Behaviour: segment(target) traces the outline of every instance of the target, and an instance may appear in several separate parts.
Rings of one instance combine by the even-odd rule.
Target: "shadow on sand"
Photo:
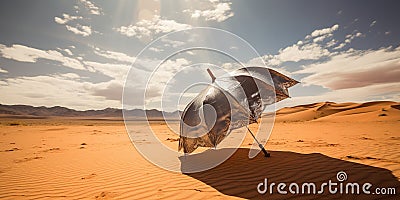
[[[265,158],[261,153],[253,159],[248,159],[248,149],[241,148],[236,151],[233,156],[220,165],[212,169],[205,171],[186,175],[201,181],[222,193],[227,195],[249,199],[335,199],[399,199],[399,194],[400,182],[389,170],[346,161],[329,157],[318,153],[308,154],[302,154],[293,152],[277,151],[271,151],[271,158]],[[276,185],[271,195],[269,190],[264,194],[259,194],[256,186],[267,178],[269,186],[273,182],[277,184],[282,183],[297,183],[300,187],[301,192],[302,183],[314,183],[319,191],[321,184],[330,180],[334,183],[340,183],[336,176],[339,171],[344,171],[347,175],[347,180],[343,181],[344,190],[343,194],[330,194],[329,190],[326,186],[323,194],[290,194],[288,186],[284,189],[289,192],[285,195],[277,193]],[[369,190],[373,193],[377,187],[384,188],[395,188],[397,195],[379,195],[373,194],[367,195],[362,193],[362,185],[367,182],[373,184]],[[360,187],[360,194],[345,194],[345,183],[359,183]]]

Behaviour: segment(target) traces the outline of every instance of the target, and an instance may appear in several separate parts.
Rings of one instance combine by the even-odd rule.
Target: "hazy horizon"
[[[165,34],[196,27],[212,27],[228,31],[244,39],[257,50],[267,66],[301,82],[288,90],[291,97],[276,104],[277,108],[327,101],[337,102],[400,101],[400,37],[400,29],[397,20],[400,16],[397,11],[399,5],[398,1],[342,1],[323,2],[314,0],[290,1],[256,1],[218,0],[192,1],[188,0],[174,1],[102,1],[98,0],[54,1],[35,1],[7,0],[0,3],[2,33],[0,37],[0,104],[18,104],[49,107],[58,106],[81,110],[112,108],[121,108],[122,89],[129,69],[137,76],[137,84],[127,89],[135,100],[132,108],[143,108],[143,95],[146,82],[143,78],[149,76],[149,69],[159,64],[165,57],[164,53],[173,48],[178,49],[186,42],[195,39],[218,45],[225,45],[226,41],[220,40],[204,34],[171,39],[162,41],[161,45],[149,49],[151,58],[137,59],[139,52],[150,43]],[[180,84],[192,81],[210,81],[207,72],[194,69],[170,82],[170,76],[178,70],[209,60],[205,65],[211,65],[223,67],[233,65],[230,61],[197,51],[190,51],[175,56],[165,63],[166,67],[156,83],[157,89],[151,93],[151,102],[145,109],[160,109],[156,104],[161,98],[162,93],[166,91],[170,99],[177,98],[181,90]],[[199,89],[186,94],[177,107],[171,102],[166,102],[164,110],[169,111],[182,109]],[[231,51],[236,51],[248,65],[261,65],[252,56],[241,52],[242,48],[229,41]],[[140,63],[142,67],[130,67],[135,60]],[[167,82],[171,85],[170,91],[162,88]]]

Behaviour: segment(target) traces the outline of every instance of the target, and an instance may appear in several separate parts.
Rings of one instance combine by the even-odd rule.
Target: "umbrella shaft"
[[[248,127],[246,127],[254,139],[260,147],[262,146],[256,138],[252,132]]]
[[[259,143],[259,142],[254,135],[250,129],[246,126],[246,127],[254,139],[257,143],[259,147],[263,152],[265,156],[266,157],[270,157],[270,155],[265,149],[263,145]]]

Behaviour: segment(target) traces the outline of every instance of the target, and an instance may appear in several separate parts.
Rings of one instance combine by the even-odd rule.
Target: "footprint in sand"
[[[380,160],[382,159],[366,156],[368,157],[360,157],[350,155],[346,156],[347,159],[362,160]]]
[[[175,138],[168,138],[165,140],[172,142],[180,141],[179,140],[179,138],[173,139]]]
[[[41,131],[58,131],[65,130],[68,128],[52,128],[43,130]]]
[[[331,147],[335,147],[340,145],[338,144],[327,144],[326,146]]]
[[[21,150],[21,149],[15,147],[10,149],[4,150],[4,152],[11,152]]]
[[[368,160],[377,160],[381,162],[385,162],[390,163],[400,164],[400,162],[396,161],[397,160],[392,160],[380,158],[370,157],[371,156],[364,157],[360,157],[349,155],[344,158],[346,161],[346,159],[349,160],[349,159],[356,160],[361,160],[359,161]]]
[[[79,149],[85,149],[85,146],[87,146],[87,143],[82,143],[79,145],[81,145]]]
[[[81,178],[82,180],[94,178],[96,176],[98,175],[94,173],[93,173],[91,174],[90,174]]]
[[[285,142],[271,142],[267,143],[267,145],[284,145],[287,143]]]
[[[54,148],[47,149],[45,150],[40,151],[45,153],[46,152],[56,152],[60,151],[60,148],[56,147]]]
[[[366,137],[362,137],[359,139],[364,140],[373,140],[373,139]]]
[[[116,196],[116,193],[110,192],[104,192],[104,191],[99,194],[101,195],[97,195],[96,194],[95,199],[108,199],[112,198]]]
[[[320,142],[306,142],[305,141],[304,146],[297,146],[300,147],[314,147],[312,148],[319,147],[336,147],[341,145],[339,144],[334,143]],[[298,140],[300,141],[295,141],[298,142],[303,143],[304,141],[302,140]]]
[[[39,159],[40,159],[44,158],[39,156],[36,156],[32,157],[25,157],[24,159],[20,159],[14,160],[15,163],[19,163],[26,162]]]

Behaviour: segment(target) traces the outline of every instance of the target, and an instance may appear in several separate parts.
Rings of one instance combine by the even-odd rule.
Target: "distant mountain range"
[[[364,120],[369,119],[373,120],[377,119],[381,120],[385,119],[400,120],[400,102],[382,101],[374,101],[376,102],[356,103],[345,103],[323,102],[284,108],[279,109],[276,113],[275,121],[305,121],[335,119],[343,119],[359,117],[359,120]],[[4,105],[0,104],[0,118],[38,118],[61,117],[74,117],[88,119],[98,119],[115,118],[122,119],[122,109],[108,108],[101,110],[93,110],[79,111],[60,106],[48,107],[43,106],[37,107],[26,105]],[[179,120],[182,112],[181,111],[169,112],[165,112],[154,109],[150,110],[134,109],[125,111],[125,119],[140,120],[161,120],[165,119],[172,120]]]
[[[122,118],[122,109],[108,108],[100,110],[92,110],[80,111],[59,106],[49,107],[42,106],[38,107],[31,106],[27,105],[4,105],[0,104],[0,117],[20,117],[27,118],[50,117],[71,117],[94,118]],[[164,114],[165,118],[174,119],[178,119],[182,111],[169,112],[165,112],[154,109],[149,110],[135,109],[130,110],[126,110],[125,114],[130,117],[134,119],[146,119],[146,114],[148,118],[153,119],[162,119]]]

